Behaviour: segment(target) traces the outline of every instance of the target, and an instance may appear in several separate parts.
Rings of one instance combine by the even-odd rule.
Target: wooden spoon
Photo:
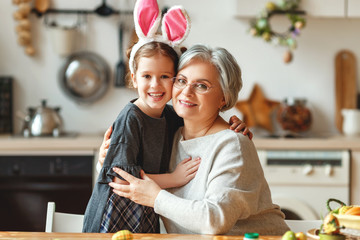
[[[35,0],[35,8],[38,12],[43,13],[47,11],[49,7],[49,0]]]

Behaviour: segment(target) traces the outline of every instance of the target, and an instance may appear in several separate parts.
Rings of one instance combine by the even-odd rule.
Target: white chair
[[[48,202],[45,232],[65,232],[78,233],[82,232],[83,223],[84,215],[63,213],[55,212],[55,203],[53,202]]]
[[[302,232],[306,234],[309,230],[314,229],[319,229],[322,223],[322,220],[285,220],[286,223],[292,231],[296,233],[298,232]]]

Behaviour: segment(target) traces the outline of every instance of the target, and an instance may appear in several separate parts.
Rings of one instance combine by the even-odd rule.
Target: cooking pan
[[[108,65],[102,57],[92,52],[78,52],[80,53],[75,53],[67,57],[59,72],[59,79],[60,85],[64,91],[69,97],[77,102],[84,103],[92,103],[101,98],[106,92],[109,86],[110,78],[110,70]]]

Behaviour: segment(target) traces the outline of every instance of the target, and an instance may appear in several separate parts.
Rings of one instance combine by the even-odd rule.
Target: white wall
[[[359,37],[359,29],[360,19],[308,19],[306,27],[298,39],[299,47],[294,54],[294,61],[287,65],[282,62],[282,56],[285,49],[273,46],[251,36],[247,32],[249,27],[248,20],[235,18],[236,0],[227,0],[223,1],[215,0],[159,0],[160,6],[169,6],[181,3],[187,10],[192,20],[192,27],[190,35],[184,44],[189,46],[195,43],[206,43],[213,46],[221,46],[226,48],[236,57],[243,71],[244,86],[238,99],[248,99],[254,83],[259,83],[268,99],[280,101],[288,96],[307,98],[313,111],[314,119],[312,131],[337,133],[334,122],[335,97],[334,80],[334,57],[338,51],[345,48],[354,52],[356,56],[360,56]],[[111,87],[104,97],[91,105],[80,105],[71,100],[63,93],[58,84],[57,73],[64,59],[56,55],[53,50],[49,32],[43,23],[43,19],[32,15],[33,39],[37,52],[36,57],[29,57],[24,54],[23,49],[16,43],[15,23],[11,15],[17,8],[9,1],[0,1],[0,75],[9,75],[14,77],[15,83],[14,111],[26,111],[27,107],[40,105],[40,99],[47,99],[50,106],[62,106],[61,114],[64,119],[66,131],[101,133],[110,125],[124,105],[131,99],[137,96],[135,90]],[[114,67],[118,60],[118,28],[119,17],[115,16],[104,18],[93,15],[88,17],[88,22],[81,30],[83,37],[77,40],[77,50],[88,50],[96,52],[106,59],[112,70],[114,76]],[[93,9],[100,4],[101,0],[52,0],[52,7],[63,8],[79,8]],[[108,0],[108,4],[115,8],[132,9],[135,0]],[[15,118],[16,132],[20,129],[21,121]],[[131,24],[132,20],[128,17],[125,21]],[[129,32],[126,32],[125,39],[129,39]],[[71,20],[71,16],[67,16],[67,20]]]

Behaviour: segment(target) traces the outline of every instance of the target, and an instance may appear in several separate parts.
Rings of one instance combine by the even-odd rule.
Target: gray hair
[[[180,58],[179,63],[178,71],[179,71],[189,64],[191,61],[195,59],[210,63],[214,65],[218,71],[219,75],[219,82],[221,86],[224,96],[226,104],[219,110],[224,111],[229,109],[234,106],[238,99],[238,94],[241,90],[242,86],[241,70],[236,60],[226,49],[222,48],[212,48],[208,46],[200,44],[196,44],[183,53]]]

